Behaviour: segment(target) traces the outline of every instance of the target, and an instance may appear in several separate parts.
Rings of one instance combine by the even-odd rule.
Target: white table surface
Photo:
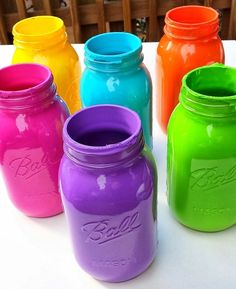
[[[94,279],[82,270],[77,264],[74,258],[64,214],[52,218],[42,219],[28,218],[17,211],[9,201],[3,180],[0,173],[0,289],[114,289],[236,289],[236,226],[220,233],[201,233],[185,228],[173,219],[167,205],[165,190],[166,174],[166,137],[161,133],[154,116],[154,154],[158,163],[159,178],[158,189],[158,233],[159,245],[156,259],[150,268],[138,277],[130,281],[116,284],[101,282]],[[144,47],[145,63],[154,77],[154,62],[157,43],[146,43]],[[225,41],[224,45],[226,54],[226,64],[236,67],[236,41]],[[13,46],[0,46],[0,68],[10,64]],[[83,45],[74,45],[77,51],[82,63],[83,53]]]

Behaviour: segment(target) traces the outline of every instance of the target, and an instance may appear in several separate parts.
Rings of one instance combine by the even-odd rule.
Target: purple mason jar
[[[77,261],[82,268],[94,277],[101,280],[112,282],[118,282],[128,280],[142,273],[151,263],[155,257],[157,242],[156,222],[157,176],[155,162],[150,150],[144,144],[141,122],[137,114],[125,107],[110,105],[99,105],[90,107],[82,110],[72,116],[66,121],[63,132],[64,142],[64,156],[61,161],[59,177],[63,203],[73,242],[74,250]]]

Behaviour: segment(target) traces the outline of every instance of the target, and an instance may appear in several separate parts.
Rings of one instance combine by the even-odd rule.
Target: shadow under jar
[[[210,232],[223,230],[235,224],[236,220],[236,111],[236,69],[221,65],[213,65],[196,69],[190,72],[184,77],[180,94],[180,104],[178,104],[171,117],[168,128],[168,197],[170,209],[179,222],[193,229]]]
[[[59,165],[63,152],[62,130],[64,122],[68,116],[68,111],[64,103],[56,93],[56,88],[53,82],[53,77],[49,69],[41,65],[35,64],[18,64],[0,69],[0,163],[10,198],[16,207],[26,215],[34,217],[47,217],[63,212],[58,186],[58,173]]]
[[[95,278],[111,282],[118,282],[128,280],[142,273],[151,263],[155,257],[157,241],[156,231],[157,189],[157,176],[155,162],[150,150],[146,146],[145,149],[140,119],[136,113],[124,107],[109,105],[99,105],[82,110],[68,119],[64,127],[64,156],[61,163],[59,176],[63,203],[72,238],[76,258],[80,266]]]

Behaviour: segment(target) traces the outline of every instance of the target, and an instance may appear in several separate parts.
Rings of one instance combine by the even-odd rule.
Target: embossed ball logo
[[[137,211],[134,214],[124,217],[119,223],[115,224],[114,223],[112,219],[105,219],[84,224],[81,228],[82,232],[86,233],[87,235],[86,242],[94,242],[98,244],[101,244],[106,243],[113,240],[121,237],[135,231],[141,226],[140,220],[140,215]]]
[[[9,166],[14,170],[14,173],[15,177],[21,177],[27,180],[45,170],[48,166],[53,165],[58,163],[60,159],[58,158],[54,160],[50,158],[49,154],[45,153],[40,159],[34,161],[34,157],[30,154],[20,157],[14,159],[9,162]]]
[[[192,190],[196,190],[200,189],[204,190],[208,190],[221,186],[225,185],[232,182],[236,181],[236,164],[229,169],[222,173],[219,172],[219,167],[204,168],[196,170],[191,173],[191,182],[190,186]]]

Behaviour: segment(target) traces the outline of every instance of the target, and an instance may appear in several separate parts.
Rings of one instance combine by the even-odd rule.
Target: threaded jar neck
[[[27,64],[17,64],[13,65],[0,69],[0,109],[15,110],[23,110],[29,108],[37,107],[41,105],[52,101],[56,94],[56,88],[53,82],[53,77],[51,71],[46,67],[42,65],[26,63]]]
[[[80,111],[68,118],[64,126],[63,132],[64,146],[64,151],[68,158],[77,164],[85,167],[100,168],[114,167],[130,161],[139,155],[144,146],[143,134],[142,131],[140,118],[136,113],[127,108],[114,105],[101,105],[97,106],[93,106]]]
[[[13,27],[12,31],[14,38],[14,45],[18,48],[29,50],[43,50],[61,43],[65,43],[67,40],[67,36],[63,20],[57,17],[53,16],[36,16],[34,17],[26,18],[16,23]]]
[[[181,39],[186,40],[196,40],[209,37],[216,37],[219,31],[219,13],[214,9],[210,7],[194,5],[189,5],[187,6],[183,6],[177,7],[168,11],[165,18],[165,22],[164,31],[167,36],[171,38]]]
[[[98,35],[91,38],[85,43],[85,64],[88,68],[99,71],[108,72],[118,72],[122,70],[132,69],[140,65],[143,61],[142,46],[141,40],[136,36],[132,34],[124,32],[111,32]]]
[[[231,116],[236,116],[236,68],[225,66],[221,64],[214,64],[209,66],[204,66],[193,70],[186,74],[182,81],[182,87],[180,93],[180,102],[182,106],[193,113],[211,117],[220,118]]]

